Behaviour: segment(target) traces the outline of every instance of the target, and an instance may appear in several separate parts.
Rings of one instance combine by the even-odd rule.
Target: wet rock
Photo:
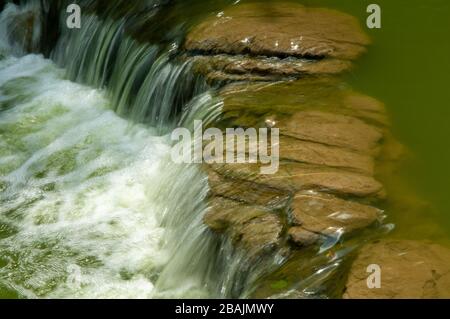
[[[348,268],[348,262],[343,260],[336,259],[336,254],[329,252],[325,254],[318,254],[316,247],[304,247],[292,250],[289,257],[279,268],[263,277],[257,282],[256,287],[251,297],[259,299],[265,298],[276,299],[296,299],[341,298],[343,289],[346,282],[345,269]]]
[[[303,163],[326,166],[330,167],[346,169],[369,175],[373,175],[374,169],[374,161],[372,157],[368,155],[355,152],[341,148],[322,144],[303,141],[298,139],[285,136],[280,136],[279,149],[281,159],[295,161]]]
[[[210,210],[205,214],[204,221],[212,230],[219,232],[223,232],[232,226],[241,225],[247,223],[253,219],[266,215],[269,212],[257,206],[252,206],[243,204],[232,200],[219,197],[217,197],[210,201]]]
[[[287,136],[281,135],[276,143],[268,140],[267,149],[279,148],[279,156],[281,160],[334,168],[342,169],[367,175],[372,176],[374,172],[374,160],[372,156],[340,147],[325,145],[325,144],[310,142]],[[228,157],[236,159],[236,149],[245,149],[245,155],[247,159],[251,157],[256,159],[258,155],[258,142],[256,138],[251,140],[246,136],[235,141],[229,140],[228,142],[225,134],[223,140],[224,159]]]
[[[235,245],[245,249],[253,254],[259,254],[263,251],[269,250],[279,245],[283,226],[280,217],[265,208],[241,203],[232,200],[216,197],[210,200],[210,210],[205,214],[204,221],[213,231],[220,233],[226,233],[232,240]]]
[[[347,234],[367,227],[381,220],[382,216],[382,212],[378,209],[371,206],[361,204],[348,200],[344,200],[331,195],[310,191],[296,194],[291,205],[292,209],[291,215],[293,227],[289,229],[290,238],[299,245],[306,246],[313,244],[322,236],[332,235],[338,231]]]
[[[382,184],[375,180],[373,177],[357,173],[325,167],[320,167],[297,163],[286,162],[281,164],[277,173],[272,175],[264,175],[260,174],[260,164],[213,164],[211,168],[219,174],[225,176],[229,176],[238,180],[242,180],[252,182],[288,192],[296,192],[306,190],[314,190],[349,196],[362,197],[383,198],[385,194]]]
[[[355,92],[351,92],[344,97],[343,103],[349,110],[354,112],[355,116],[359,117],[367,122],[381,126],[389,126],[390,122],[386,112],[384,104],[372,97]]]
[[[267,216],[279,217],[273,227],[281,223],[285,239],[291,239],[285,244],[300,249],[315,245],[331,236],[354,233],[376,224],[382,219],[381,211],[369,205],[385,198],[384,186],[374,178],[375,160],[383,143],[388,123],[384,105],[376,100],[353,91],[337,77],[323,76],[284,82],[249,84],[230,84],[222,89],[223,109],[221,121],[215,124],[222,128],[230,127],[255,128],[275,127],[280,129],[279,149],[280,161],[278,171],[272,175],[261,175],[261,164],[213,164],[207,166],[213,204],[219,197],[223,199],[221,208],[214,204],[215,210],[204,220],[211,228],[232,238],[236,244],[236,238],[254,238],[256,226],[242,227],[242,221],[251,226]],[[249,246],[255,252],[255,247],[271,246],[258,244]],[[269,218],[262,224],[270,230]],[[224,145],[224,153],[233,152]],[[247,156],[250,151],[246,144]]]
[[[239,179],[235,179],[219,174],[210,168],[206,168],[208,172],[208,179],[210,188],[210,192],[212,195],[230,199],[243,203],[262,206],[267,208],[271,208],[275,209],[285,207],[292,195],[284,190],[277,189],[269,186],[257,184],[250,181]]]
[[[277,127],[279,127],[294,114],[303,111],[323,112],[356,118],[377,129],[382,129],[389,125],[384,105],[377,100],[354,91],[338,78],[332,77],[320,77],[303,79],[293,81],[259,84],[234,84],[228,85],[222,89],[221,94],[224,100],[223,117],[236,125],[244,127],[265,127],[265,121],[269,118],[274,120]]]
[[[354,59],[366,51],[365,47],[370,42],[368,38],[363,32],[355,18],[346,14],[329,9],[309,8],[296,4],[286,2],[274,4],[261,2],[250,4],[241,4],[229,7],[217,16],[207,19],[192,29],[187,36],[185,46],[187,50],[204,52],[211,54],[244,54],[273,56],[313,57],[318,58],[331,57],[343,59]]]
[[[241,243],[242,243],[243,247],[252,252],[259,253],[262,251],[266,252],[272,250],[280,245],[280,241],[283,228],[283,225],[279,217],[273,214],[269,214],[253,219],[242,227],[239,234]]]
[[[351,62],[336,59],[316,60],[301,59],[289,58],[281,59],[277,57],[251,57],[239,55],[235,56],[231,55],[217,55],[215,56],[195,56],[192,58],[193,64],[193,71],[204,76],[209,83],[218,83],[238,81],[246,81],[253,82],[286,80],[308,75],[328,75],[341,73],[351,68]]]
[[[223,101],[221,120],[214,125],[221,128],[280,128],[280,161],[278,171],[272,175],[261,175],[261,164],[214,164],[205,166],[209,176],[211,208],[204,218],[205,222],[213,231],[230,237],[235,245],[245,248],[253,254],[261,255],[266,249],[288,245],[291,256],[278,274],[269,278],[257,296],[272,296],[274,291],[279,291],[281,298],[286,290],[298,292],[298,297],[307,292],[298,282],[320,278],[317,291],[321,292],[323,280],[328,280],[334,296],[341,296],[351,258],[344,257],[337,268],[327,254],[317,254],[316,243],[336,234],[351,234],[381,223],[383,216],[382,211],[373,206],[386,196],[383,185],[375,179],[375,162],[380,155],[390,161],[396,158],[387,158],[384,144],[388,138],[391,147],[397,147],[389,133],[389,119],[383,103],[352,90],[338,75],[350,69],[353,61],[366,51],[369,40],[353,17],[333,10],[312,8],[292,3],[277,2],[275,6],[268,2],[236,4],[194,26],[188,33],[184,45],[184,58],[192,59],[193,71],[222,86],[219,93]],[[353,269],[347,287],[347,295],[352,298],[360,292],[361,278],[357,282]],[[443,263],[438,263],[438,275],[421,282],[431,292],[445,273],[440,270]],[[328,265],[323,273],[317,273],[317,265]],[[376,252],[379,256],[387,248],[376,248]]]
[[[450,248],[428,242],[403,240],[382,240],[374,242],[363,247],[351,268],[346,287],[344,298],[450,298]],[[366,271],[367,267],[372,264],[378,264],[381,269],[381,288],[368,289],[366,281],[369,275]]]
[[[283,134],[303,140],[321,143],[327,145],[342,147],[348,149],[368,153],[373,152],[376,148],[382,137],[382,132],[374,127],[369,125],[358,119],[348,116],[316,111],[306,111],[293,114],[289,119],[279,125],[280,130]]]
[[[280,2],[275,5],[262,2],[230,6],[216,16],[208,18],[196,26],[188,33],[185,43],[185,49],[195,58],[198,72],[205,75],[210,81],[270,81],[314,74],[338,74],[351,68],[351,62],[365,52],[369,39],[363,32],[356,19],[346,14],[333,10],[317,8],[308,8],[297,4]]]
[[[316,233],[305,229],[303,227],[295,226],[296,227],[291,227],[288,232],[290,239],[297,244],[304,247],[313,245],[321,239],[321,234]]]
[[[362,54],[369,42],[354,18],[332,10],[307,8],[296,4],[278,3],[273,7],[267,3],[254,4],[241,4],[228,8],[218,16],[205,20],[190,31],[185,41],[186,57],[192,59],[194,72],[202,74],[211,82],[241,81],[224,86],[220,92],[223,102],[221,122],[214,124],[221,128],[231,127],[254,128],[275,127],[280,129],[280,164],[278,172],[272,175],[260,175],[261,164],[214,164],[207,166],[210,188],[210,210],[205,217],[205,223],[214,231],[230,237],[235,244],[254,252],[278,245],[283,231],[297,247],[313,246],[317,241],[338,231],[349,233],[371,226],[381,219],[381,210],[355,201],[360,200],[366,203],[384,198],[384,188],[374,177],[375,157],[379,151],[388,122],[384,105],[376,100],[354,91],[336,75],[350,68],[353,60]]]

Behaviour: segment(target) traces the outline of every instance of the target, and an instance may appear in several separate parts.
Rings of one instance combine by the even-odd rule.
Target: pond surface
[[[410,160],[405,163],[398,173],[407,185],[395,186],[395,182],[391,181],[394,193],[408,186],[417,191],[419,197],[431,204],[412,216],[405,210],[391,212],[397,223],[398,231],[415,238],[414,233],[410,233],[409,225],[422,223],[429,214],[450,233],[450,201],[448,181],[450,180],[450,145],[448,141],[450,134],[450,92],[448,88],[450,81],[450,42],[446,40],[450,29],[450,2],[443,0],[422,1],[418,0],[408,1],[403,0],[353,1],[310,0],[302,3],[338,8],[360,18],[363,24],[368,15],[365,11],[367,4],[378,3],[382,11],[382,29],[367,30],[374,42],[368,53],[360,62],[359,66],[349,77],[349,81],[356,88],[384,102],[392,118],[392,129],[394,133],[411,152]],[[416,236],[427,238],[436,236],[431,227],[428,231],[420,231]]]

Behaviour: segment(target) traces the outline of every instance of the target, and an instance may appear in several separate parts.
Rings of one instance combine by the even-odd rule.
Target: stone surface
[[[217,164],[205,165],[210,185],[210,209],[204,218],[205,223],[215,232],[229,237],[236,246],[245,248],[253,255],[259,255],[274,247],[304,248],[338,232],[350,234],[379,223],[383,217],[382,211],[370,205],[386,197],[383,185],[375,179],[375,159],[379,154],[389,123],[384,105],[375,99],[353,91],[338,75],[351,68],[353,60],[365,52],[369,40],[353,17],[328,9],[307,8],[298,4],[279,2],[275,5],[265,2],[255,3],[241,3],[227,8],[217,16],[207,18],[188,32],[184,46],[186,59],[192,59],[193,71],[222,86],[219,93],[223,100],[222,117],[215,127],[226,128],[232,127],[253,128],[275,127],[280,129],[279,151],[280,159],[278,172],[272,175],[260,174],[261,164]],[[315,265],[310,265],[306,271],[313,271]],[[231,152],[224,146],[224,154]]]
[[[369,175],[373,175],[374,171],[374,161],[372,157],[368,155],[355,152],[341,148],[318,143],[308,142],[286,136],[280,136],[279,146],[280,158],[282,159],[317,165],[346,169]]]
[[[348,234],[356,230],[362,229],[380,221],[382,217],[382,212],[375,207],[360,204],[349,200],[344,200],[331,195],[310,191],[297,193],[293,200],[291,217],[293,226],[289,231],[289,235],[293,241],[302,246],[307,246],[313,244],[319,239],[319,235],[333,235],[337,230],[344,234]]]
[[[213,231],[220,233],[226,233],[232,240],[235,245],[246,249],[253,254],[259,254],[265,250],[269,250],[279,245],[283,226],[279,216],[265,208],[241,203],[232,200],[219,197],[216,197],[210,200],[210,210],[205,214],[204,221]]]
[[[342,147],[348,149],[368,153],[373,152],[376,148],[382,137],[382,132],[374,127],[367,124],[357,118],[324,112],[316,111],[295,112],[288,120],[279,124],[280,131],[285,135],[291,136],[303,140],[321,143],[327,145]]]
[[[293,81],[258,84],[233,84],[225,86],[220,93],[224,100],[223,117],[236,125],[247,127],[264,127],[266,119],[270,118],[276,121],[276,127],[280,126],[294,114],[302,111],[325,112],[359,119],[366,124],[380,129],[389,125],[384,105],[377,100],[354,91],[338,78],[325,76],[316,78],[307,78]]]
[[[297,78],[307,75],[336,74],[349,70],[352,65],[350,61],[355,59],[364,53],[370,41],[361,29],[357,20],[349,15],[329,9],[311,8],[288,2],[280,2],[275,5],[263,1],[256,3],[240,3],[229,7],[217,15],[206,19],[188,32],[184,47],[194,59],[195,70],[212,82],[247,81],[273,81],[282,79]]]
[[[283,135],[282,134],[277,142],[268,140],[267,149],[278,148],[280,159],[288,161],[342,169],[367,175],[372,176],[374,172],[374,160],[372,156],[340,147],[311,142]],[[228,139],[224,133],[223,138],[223,158],[234,158],[236,161],[236,150],[239,149],[245,150],[245,155],[247,159],[251,156],[256,159],[258,155],[258,142],[256,138],[252,139],[247,136],[237,139]]]
[[[204,221],[212,230],[219,232],[223,232],[232,226],[242,225],[252,220],[252,219],[266,215],[268,211],[258,207],[243,204],[226,198],[217,197],[210,201],[211,205],[209,211],[205,214]]]
[[[381,222],[382,212],[367,203],[377,203],[386,196],[383,185],[374,178],[375,158],[379,153],[388,124],[384,105],[376,100],[353,91],[337,77],[323,76],[284,82],[249,84],[229,84],[221,90],[223,105],[221,121],[214,124],[221,128],[232,127],[276,127],[280,129],[279,150],[280,158],[279,171],[272,175],[260,175],[261,164],[214,164],[206,166],[208,171],[211,197],[210,202],[213,208],[205,218],[206,224],[215,231],[231,238],[238,247],[247,247],[253,254],[262,254],[266,247],[296,247],[297,249],[311,247],[336,234],[351,234]],[[224,154],[230,152],[224,144]],[[250,152],[247,144],[245,151]],[[242,75],[250,75],[245,71]]]
[[[310,246],[318,242],[321,238],[321,234],[316,233],[305,229],[305,228],[297,226],[293,226],[295,227],[291,227],[288,231],[289,238],[298,245],[304,247]]]
[[[315,8],[308,8],[297,4],[286,2],[279,2],[275,4],[261,2],[251,4],[238,4],[225,9],[221,14],[207,19],[195,27],[188,33],[185,45],[187,50],[204,52],[210,54],[244,54],[274,56],[314,57],[316,58],[331,57],[343,59],[354,59],[366,51],[365,46],[370,43],[369,39],[363,32],[355,18],[346,14],[334,10]]]
[[[315,60],[286,58],[282,59],[275,57],[253,57],[238,55],[225,55],[197,56],[192,57],[194,73],[201,74],[211,83],[237,81],[248,81],[252,82],[267,81],[273,81],[293,79],[303,76],[310,75],[339,74],[351,68],[352,64],[348,61],[335,59]]]
[[[369,244],[363,247],[351,268],[346,287],[345,298],[450,298],[450,249],[443,246],[427,242],[403,240],[381,240]],[[369,275],[366,271],[369,264],[378,264],[381,268],[381,288],[368,289],[366,280]]]
[[[240,180],[249,181],[288,192],[296,192],[304,190],[314,190],[328,192],[347,196],[364,197],[383,198],[385,194],[382,184],[375,180],[373,177],[357,173],[325,167],[319,167],[297,163],[288,162],[281,163],[277,173],[272,175],[264,175],[260,174],[260,164],[213,164],[211,168],[221,175],[231,177]]]
[[[210,168],[206,168],[208,172],[208,178],[210,189],[212,195],[230,199],[243,203],[272,208],[278,208],[286,206],[287,203],[292,195],[284,190],[277,189],[269,186],[257,184],[251,181],[231,178],[228,176],[221,175]]]

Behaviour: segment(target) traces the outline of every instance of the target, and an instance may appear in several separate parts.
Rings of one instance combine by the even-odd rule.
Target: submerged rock
[[[363,247],[353,264],[347,282],[344,298],[450,298],[450,249],[430,242],[403,240],[381,240],[369,244]],[[370,275],[366,270],[370,264],[379,264],[381,271],[381,288],[368,289],[366,278]]]
[[[385,137],[389,135],[389,121],[384,105],[375,99],[352,90],[338,75],[351,68],[354,60],[364,53],[370,42],[354,17],[333,10],[313,8],[286,2],[279,2],[275,5],[265,2],[236,4],[194,26],[187,34],[184,45],[184,57],[192,60],[193,71],[204,76],[211,82],[219,84],[219,94],[223,101],[221,119],[215,126],[221,128],[279,128],[279,146],[269,142],[269,147],[279,147],[279,170],[273,175],[260,174],[262,164],[234,163],[205,165],[210,185],[209,210],[203,219],[211,230],[228,238],[238,247],[246,249],[250,256],[268,255],[276,248],[290,253],[284,265],[259,288],[255,295],[267,297],[279,292],[281,297],[290,297],[282,292],[292,286],[294,281],[307,279],[292,290],[302,294],[304,285],[318,276],[320,280],[314,284],[319,292],[321,280],[339,279],[340,285],[331,284],[337,297],[341,296],[346,277],[346,264],[352,260],[346,256],[352,250],[345,247],[334,257],[334,245],[339,245],[341,237],[355,234],[367,228],[379,226],[384,218],[383,211],[374,206],[386,197],[384,187],[375,177],[377,156],[384,154]],[[322,272],[316,272],[320,262],[325,264]],[[224,144],[224,153],[233,152]],[[246,146],[247,155],[255,151]],[[324,244],[328,253],[321,253]]]
[[[205,223],[214,231],[230,237],[241,247],[251,247],[252,254],[259,249],[261,254],[265,251],[262,247],[272,247],[276,241],[278,247],[285,245],[298,249],[318,244],[329,237],[347,235],[379,223],[382,219],[382,211],[367,203],[376,203],[385,197],[384,186],[375,179],[375,159],[383,145],[388,123],[384,105],[376,100],[354,91],[339,78],[325,76],[301,79],[293,81],[268,83],[229,84],[220,91],[223,101],[221,122],[215,123],[218,127],[265,128],[275,127],[280,129],[279,146],[280,161],[278,171],[272,175],[261,174],[262,164],[240,163],[213,164],[205,166],[209,176],[211,211],[205,216]],[[224,153],[235,151],[228,149],[225,142]],[[245,148],[248,156],[251,151],[247,144]],[[269,141],[269,147],[276,146]],[[280,239],[281,228],[284,235]]]
[[[374,171],[374,159],[370,155],[362,154],[338,147],[305,141],[281,135],[279,144],[280,144],[279,150],[281,159],[316,165],[345,169],[369,175],[373,175]]]
[[[278,172],[272,175],[266,175],[260,174],[260,164],[216,164],[212,165],[213,169],[218,173],[225,176],[230,176],[238,180],[244,180],[252,182],[288,192],[295,192],[307,190],[315,190],[329,192],[337,194],[349,196],[383,198],[385,194],[383,188],[382,184],[375,180],[373,177],[343,170],[325,167],[319,167],[298,163],[286,162],[280,164]]]
[[[366,51],[366,47],[370,42],[354,17],[334,10],[318,8],[310,8],[294,3],[282,2],[275,5],[264,2],[232,5],[219,14],[205,20],[196,26],[186,35],[185,48],[191,55],[200,56],[199,71],[214,80],[272,80],[276,78],[298,77],[307,74],[333,74],[343,72],[351,67],[350,61],[357,58]]]
[[[286,206],[291,197],[290,193],[283,190],[268,186],[255,183],[249,180],[240,179],[236,179],[231,176],[222,175],[210,168],[208,168],[208,177],[211,195],[231,199],[238,202],[261,206],[268,208],[278,208]]]
[[[294,137],[298,139],[329,145],[366,153],[373,152],[382,137],[382,132],[358,119],[353,117],[318,111],[306,111],[294,113],[288,120],[280,123],[279,127],[283,134]]]
[[[356,118],[373,127],[371,131],[386,127],[389,123],[384,104],[373,98],[354,91],[338,77],[323,76],[301,79],[293,81],[268,83],[238,83],[225,86],[220,92],[224,100],[223,113],[224,120],[229,119],[230,122],[243,127],[265,127],[265,121],[269,119],[273,120],[278,128],[283,125],[283,121],[288,120],[292,115],[302,111],[324,112]]]
[[[280,217],[266,208],[258,206],[240,203],[232,200],[219,197],[215,197],[211,202],[210,209],[204,218],[205,223],[214,231],[221,233],[226,233],[231,238],[233,243],[238,246],[245,249],[251,254],[260,254],[266,250],[271,250],[279,246],[283,227]]]
[[[236,246],[247,250],[250,260],[254,256],[269,256],[277,250],[285,251],[286,264],[291,266],[284,267],[283,278],[298,278],[293,274],[286,274],[305,262],[296,252],[305,250],[315,251],[323,246],[328,249],[340,243],[342,238],[348,238],[370,227],[378,227],[384,218],[382,211],[374,207],[387,196],[384,187],[375,177],[376,159],[383,147],[389,124],[383,103],[354,91],[339,78],[324,76],[306,78],[293,81],[266,83],[236,83],[225,86],[220,92],[223,101],[221,121],[214,125],[223,128],[231,127],[252,128],[279,128],[279,166],[277,172],[271,175],[261,174],[262,163],[239,163],[212,164],[205,166],[209,177],[211,210],[205,216],[205,222],[213,231],[231,239]],[[345,267],[331,268],[329,273],[341,278],[342,284],[337,287],[331,282],[327,285],[340,298],[345,280]],[[269,280],[267,285],[260,286],[254,296],[268,296],[283,289],[272,289],[273,281]],[[314,274],[315,265],[310,265],[303,270],[307,276]],[[247,155],[254,151],[247,144],[245,148]],[[322,260],[320,253],[314,260],[313,264]],[[232,152],[224,143],[224,153]],[[269,147],[278,146],[269,141]],[[288,294],[280,297],[293,297]]]

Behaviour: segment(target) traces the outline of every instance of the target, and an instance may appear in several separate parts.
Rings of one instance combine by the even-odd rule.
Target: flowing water
[[[166,133],[177,125],[189,126],[193,118],[214,119],[220,109],[220,102],[202,80],[192,76],[191,65],[178,56],[181,34],[201,16],[218,13],[223,6],[240,1],[192,1],[174,2],[175,16],[163,21],[160,15],[141,17],[143,23],[150,23],[153,33],[140,35],[153,41],[139,41],[126,35],[141,21],[112,16],[114,7],[100,18],[92,14],[84,15],[81,32],[69,32],[63,28],[58,43],[48,59],[36,54],[25,55],[21,47],[9,43],[5,25],[18,13],[40,9],[39,0],[20,7],[8,5],[0,18],[0,297],[93,297],[100,298],[215,297],[246,296],[245,285],[248,278],[241,274],[243,258],[212,236],[202,222],[208,188],[205,175],[196,166],[176,165],[169,160],[171,142]],[[450,204],[446,186],[450,171],[446,167],[450,159],[450,152],[445,146],[450,127],[447,123],[449,92],[445,87],[450,69],[447,54],[450,50],[446,35],[449,29],[450,4],[443,0],[424,1],[379,0],[383,14],[383,29],[368,31],[375,41],[368,54],[348,79],[353,86],[385,102],[392,115],[395,132],[411,150],[414,160],[407,163],[398,174],[417,191],[417,201],[430,202],[413,215],[404,216],[401,207],[385,207],[388,214],[397,225],[397,233],[412,237],[435,238],[435,227],[411,231],[410,225],[442,223],[450,231]],[[304,0],[303,4],[334,7],[352,14],[365,21],[367,5],[373,1]],[[392,193],[401,193],[397,178],[383,177]],[[158,1],[147,1],[145,5],[152,6]]]
[[[205,297],[213,295],[215,291],[205,286],[205,282],[212,282],[207,268],[212,264],[208,254],[212,249],[209,245],[214,244],[201,221],[207,187],[205,176],[194,166],[173,165],[169,157],[170,139],[158,133],[161,128],[135,124],[118,116],[114,111],[124,93],[115,96],[106,90],[96,89],[66,80],[66,76],[98,86],[102,85],[101,69],[91,73],[76,72],[75,63],[87,63],[74,59],[67,70],[60,69],[51,61],[39,55],[12,56],[10,52],[21,53],[6,45],[6,39],[2,38],[4,58],[0,60],[1,128],[0,267],[0,295],[5,297],[124,297],[139,298],[162,297]],[[151,87],[161,91],[164,80],[173,77],[175,81],[185,66],[170,66],[163,55],[155,65],[164,69],[157,73]],[[191,112],[207,112],[208,106],[221,109],[206,91],[191,103]],[[10,6],[1,18],[26,10]],[[152,51],[151,47],[142,47],[143,56],[147,57]],[[126,84],[112,81],[115,87],[125,90]],[[196,255],[185,256],[182,252],[196,249]],[[123,42],[124,51],[133,44]],[[105,65],[100,61],[96,61],[96,66]]]

